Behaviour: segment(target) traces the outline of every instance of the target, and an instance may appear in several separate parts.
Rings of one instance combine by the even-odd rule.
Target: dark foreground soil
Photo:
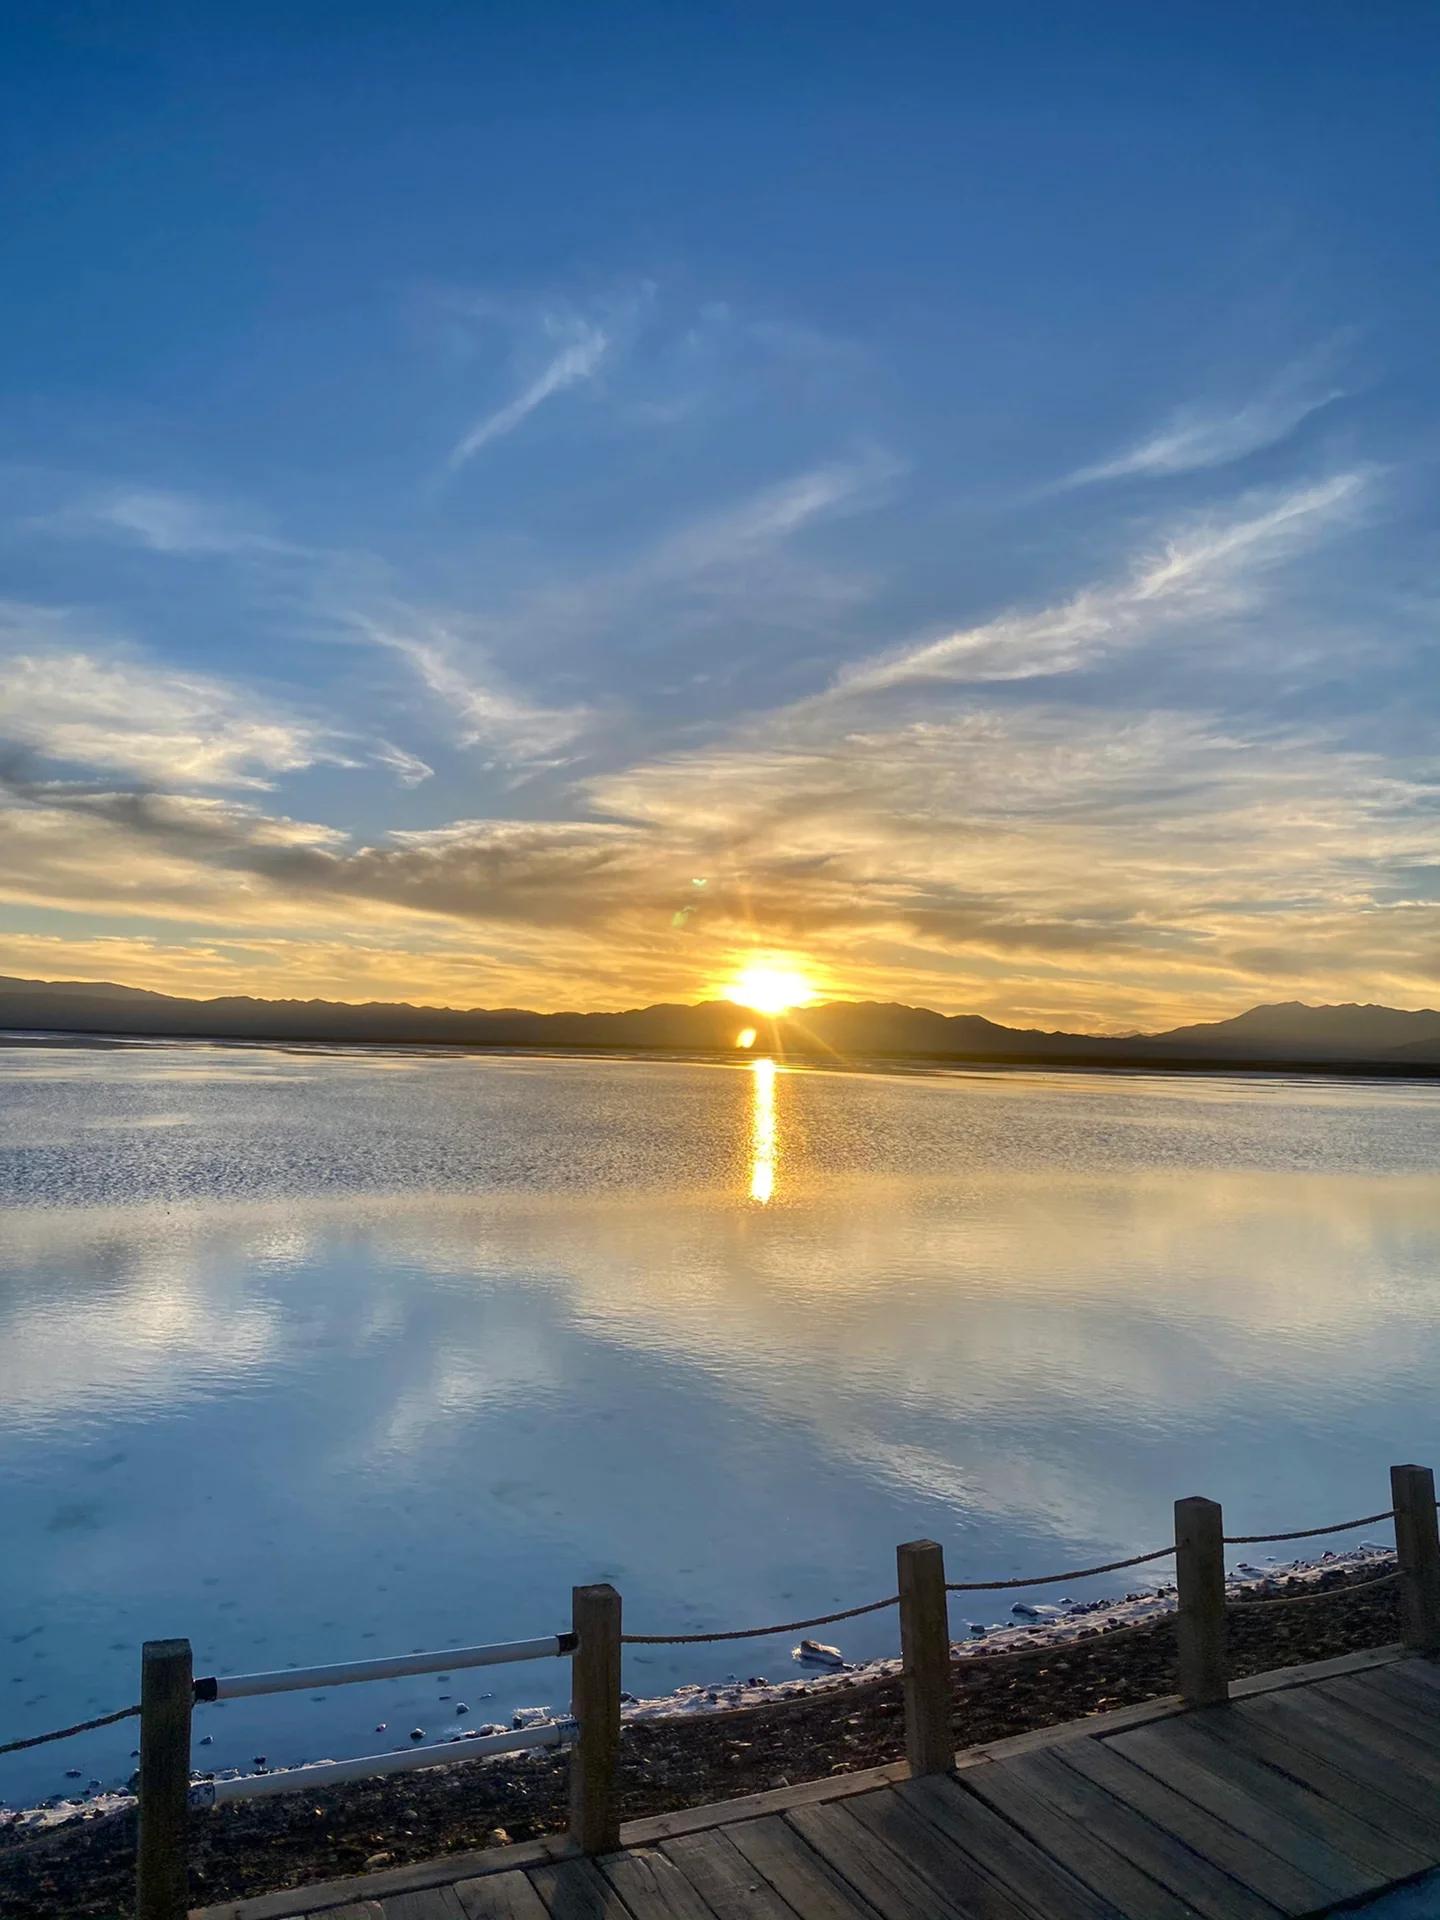
[[[535,1754],[224,1807],[191,1815],[191,1899],[197,1905],[529,1838],[564,1828],[568,1767],[563,1755]],[[624,1817],[638,1817],[873,1766],[902,1757],[903,1735],[899,1681],[831,1688],[782,1703],[628,1726],[622,1745],[621,1784]],[[1096,1637],[1019,1660],[971,1658],[955,1664],[955,1744],[967,1747],[1175,1691],[1174,1624],[1163,1620],[1142,1631]],[[0,1840],[0,1915],[6,1920],[110,1920],[130,1915],[136,1816],[130,1811],[27,1836],[11,1833]],[[1231,1670],[1238,1677],[1392,1642],[1399,1636],[1396,1588],[1390,1586],[1306,1605],[1243,1604],[1232,1611]],[[1338,1571],[1321,1578],[1339,1589],[1348,1583]]]

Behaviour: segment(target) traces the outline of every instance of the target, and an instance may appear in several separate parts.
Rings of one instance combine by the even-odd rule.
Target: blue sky
[[[1440,17],[1430,5],[863,7],[78,7],[0,15],[6,298],[0,308],[0,970],[168,988],[546,1006],[701,998],[755,954],[799,965],[838,995],[909,999],[1027,1024],[1129,1029],[1285,997],[1433,1003],[1440,991],[1436,712]]]

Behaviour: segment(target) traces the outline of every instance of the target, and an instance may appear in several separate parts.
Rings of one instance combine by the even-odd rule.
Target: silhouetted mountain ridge
[[[798,1054],[884,1055],[1114,1064],[1223,1062],[1314,1063],[1440,1066],[1440,1012],[1368,1005],[1310,1006],[1296,1001],[1258,1006],[1228,1020],[1192,1025],[1150,1035],[1105,1036],[1010,1028],[974,1014],[948,1015],[899,1003],[833,1001],[771,1020],[720,1000],[693,1005],[665,1004],[620,1011],[539,1013],[524,1009],[460,1009],[391,1002],[350,1003],[231,995],[199,1001],[106,982],[50,982],[0,977],[0,1029],[98,1035],[524,1047],[732,1050],[741,1027],[755,1026],[758,1047]]]

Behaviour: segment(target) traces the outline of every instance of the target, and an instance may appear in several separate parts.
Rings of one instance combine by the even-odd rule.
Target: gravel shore
[[[568,1763],[563,1755],[539,1753],[223,1807],[191,1816],[192,1901],[199,1904],[525,1839],[564,1828]],[[622,1742],[621,1789],[624,1817],[638,1817],[881,1764],[902,1757],[901,1684],[891,1677],[836,1685],[778,1703],[698,1716],[630,1723]],[[955,1745],[965,1747],[1175,1691],[1174,1620],[1162,1618],[1140,1629],[1051,1647],[1020,1660],[972,1658],[954,1663]],[[16,1829],[0,1837],[0,1915],[5,1920],[113,1920],[131,1911],[135,1815],[130,1808],[33,1834]],[[1329,1601],[1291,1607],[1244,1601],[1231,1614],[1231,1668],[1237,1677],[1384,1644],[1399,1637],[1394,1583]],[[1317,1584],[1339,1590],[1373,1576],[1373,1568],[1354,1575],[1336,1569]],[[1317,1582],[1292,1580],[1281,1586],[1313,1593]]]

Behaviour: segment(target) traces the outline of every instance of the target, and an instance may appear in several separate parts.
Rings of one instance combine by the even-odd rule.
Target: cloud
[[[434,776],[434,769],[418,757],[387,741],[380,740],[371,749],[371,760],[394,771],[400,786],[416,787]]]
[[[541,322],[546,337],[560,342],[544,366],[509,402],[477,421],[454,447],[446,463],[450,472],[457,471],[488,444],[514,431],[538,408],[555,395],[594,377],[611,347],[610,335],[593,322],[571,315],[546,314]]]
[[[1160,430],[1110,459],[1079,470],[1060,483],[1062,489],[1139,476],[1162,477],[1221,467],[1286,439],[1309,416],[1345,395],[1345,389],[1326,382],[1322,376],[1335,355],[1328,349],[1298,361],[1255,398],[1235,408],[1219,409],[1191,406],[1178,409]]]
[[[838,399],[851,415],[869,372],[868,360],[856,344],[791,319],[671,288],[643,278],[579,299],[527,299],[459,290],[432,292],[422,303],[422,323],[450,365],[468,371],[498,333],[508,337],[516,391],[508,401],[484,415],[454,447],[448,463],[452,472],[485,446],[520,426],[536,409],[566,390],[603,379],[608,431],[663,429],[694,420],[697,414],[752,415],[778,402],[792,414],[808,408],[828,424]]]
[[[109,769],[163,785],[259,789],[273,785],[275,777],[336,756],[322,744],[321,732],[303,722],[269,709],[242,690],[213,678],[77,650],[19,651],[0,661],[0,706],[6,738],[50,759],[82,766]]]
[[[386,740],[348,733],[284,710],[275,702],[231,681],[140,659],[105,635],[81,632],[66,610],[0,603],[0,743],[43,759],[130,776],[149,788],[268,790],[282,777],[321,763],[346,768],[382,765],[409,787],[431,776],[424,760]]]
[[[331,732],[197,675],[173,676],[72,643],[63,617],[33,628],[25,657],[64,659],[45,684],[25,683],[29,749],[94,773],[48,780],[11,767],[0,897],[33,908],[166,922],[196,947],[275,944],[254,979],[303,992],[309,964],[342,996],[348,942],[358,997],[403,974],[400,998],[454,997],[456,980],[484,981],[466,1003],[623,1004],[703,994],[756,942],[787,952],[848,994],[912,999],[1045,1025],[1159,1026],[1268,997],[1434,999],[1440,904],[1417,893],[1413,875],[1434,857],[1434,769],[1353,747],[1340,727],[1264,725],[1245,650],[1204,678],[1234,617],[1265,610],[1263,673],[1294,648],[1277,574],[1361,516],[1373,478],[1353,471],[1177,519],[1121,569],[1056,601],[865,658],[818,693],[722,726],[712,704],[682,751],[639,736],[628,763],[550,791],[553,819],[445,818],[438,798],[427,823],[358,840],[331,827],[270,812],[253,792],[283,777],[285,754],[382,763],[407,784],[428,771],[406,748]],[[471,745],[514,767],[574,765],[599,735],[617,758],[618,731],[585,707],[542,704],[512,689],[492,664],[496,654],[535,661],[549,639],[655,628],[673,652],[676,624],[693,615],[720,631],[808,533],[885,497],[893,464],[864,456],[818,464],[681,524],[633,557],[482,620],[338,592],[332,628],[402,658]],[[1190,662],[1184,694],[1164,702],[1151,675],[1130,671],[1126,691],[1147,690],[1142,710],[1107,711],[1094,676],[1121,649],[1155,669],[1183,651]]]
[[[527,701],[506,687],[501,676],[490,666],[483,649],[455,619],[394,607],[385,612],[351,614],[348,625],[372,644],[398,656],[413,669],[427,689],[439,699],[455,723],[461,746],[487,748],[499,764],[537,767],[562,764],[566,752],[587,724],[591,716],[586,708],[553,708]]]
[[[553,764],[581,734],[594,728],[596,714],[583,706],[552,708],[508,692],[495,660],[587,660],[603,644],[609,651],[608,687],[620,685],[623,665],[639,657],[648,677],[654,657],[664,655],[667,675],[682,674],[688,658],[706,673],[714,707],[716,680],[740,670],[745,637],[760,623],[766,639],[783,627],[834,645],[836,618],[871,589],[868,576],[795,549],[802,536],[825,523],[868,510],[883,499],[900,465],[878,450],[816,464],[682,522],[630,556],[569,579],[553,578],[481,613],[463,618],[395,607],[355,617],[356,629],[407,657],[425,682],[461,719],[473,744],[494,743],[504,754]],[[612,738],[621,725],[613,695],[606,706]]]
[[[1075,673],[1120,648],[1135,648],[1163,628],[1239,612],[1266,573],[1355,519],[1369,484],[1368,476],[1356,470],[1280,494],[1249,496],[1235,512],[1192,517],[1145,556],[1120,581],[1083,590],[1058,605],[1031,613],[1007,614],[989,622],[874,657],[842,671],[830,693],[850,698],[917,681],[995,682]]]
[[[1272,995],[1278,955],[1288,955],[1286,989],[1318,998],[1432,999],[1440,907],[1394,887],[1433,849],[1435,775],[1343,748],[1322,730],[1239,728],[1214,716],[1162,711],[1127,717],[1069,704],[939,714],[920,696],[914,714],[886,727],[833,726],[827,712],[795,709],[734,740],[589,781],[579,798],[607,817],[561,821],[458,820],[357,846],[321,826],[269,817],[245,802],[109,792],[66,783],[12,784],[3,897],[39,906],[146,914],[226,929],[226,940],[349,938],[408,947],[415,966],[402,998],[424,997],[429,946],[467,939],[474,962],[505,1003],[614,1004],[696,995],[756,939],[790,951],[851,994],[910,998],[1053,1025],[1154,1026]]]
[[[262,551],[277,555],[299,553],[298,549],[258,531],[225,508],[197,496],[171,489],[131,485],[98,490],[49,514],[33,518],[26,523],[31,529],[62,536],[86,538],[98,535],[131,541],[159,554],[175,556],[235,555]]]
[[[699,575],[715,569],[732,567],[785,543],[815,523],[872,508],[885,498],[890,484],[904,469],[902,463],[878,449],[850,458],[823,463],[760,489],[730,507],[703,516],[659,542],[650,554],[630,571],[631,580],[653,582]]]

